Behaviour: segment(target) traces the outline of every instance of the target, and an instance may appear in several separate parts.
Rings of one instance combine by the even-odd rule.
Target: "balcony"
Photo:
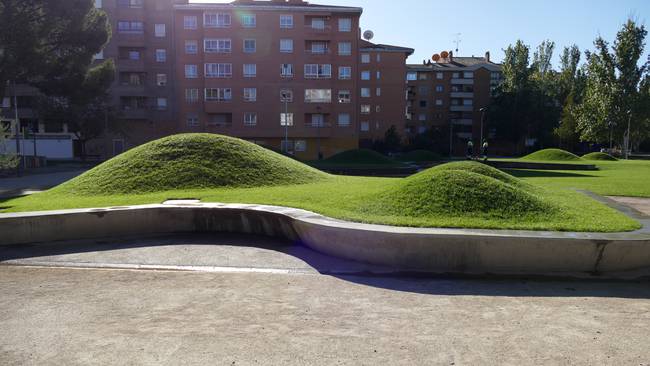
[[[135,72],[145,72],[145,65],[144,60],[141,59],[137,60],[122,58],[117,60],[117,67],[118,71]]]
[[[470,105],[471,106],[461,105],[453,105],[450,107],[450,111],[455,112],[472,112],[474,107]]]
[[[145,108],[123,108],[120,112],[120,117],[123,119],[148,119],[149,117],[149,110]]]
[[[312,56],[327,56],[331,54],[331,50],[329,49],[306,49],[305,52],[305,54]]]
[[[312,24],[308,24],[306,25],[305,26],[305,31],[311,33],[327,33],[331,31],[331,26],[327,24],[321,26],[319,25]]]
[[[472,92],[451,92],[450,95],[453,98],[472,98],[474,97],[474,93]]]
[[[455,125],[473,126],[473,120],[471,119],[451,119],[451,123]]]
[[[451,79],[451,84],[454,85],[472,85],[474,84],[474,80],[473,79],[469,79],[453,78],[455,79]]]

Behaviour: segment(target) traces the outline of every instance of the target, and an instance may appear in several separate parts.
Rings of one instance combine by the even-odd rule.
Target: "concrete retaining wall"
[[[650,273],[650,227],[646,221],[645,229],[632,233],[570,233],[498,230],[433,229],[396,227],[345,222],[324,217],[307,211],[273,206],[208,204],[165,204],[101,209],[66,210],[34,213],[0,214],[0,245],[20,244],[71,240],[188,232],[236,232],[281,237],[302,243],[320,252],[343,258],[395,267],[404,270],[430,271],[442,273],[568,275],[598,275],[610,277],[626,277]]]

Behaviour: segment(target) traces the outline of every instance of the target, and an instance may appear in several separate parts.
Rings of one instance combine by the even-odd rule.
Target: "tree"
[[[5,124],[0,124],[0,171],[12,169],[16,168],[19,162],[18,158],[15,153],[10,153],[7,144],[7,137],[9,134],[9,126],[3,125]]]
[[[632,146],[637,145],[650,134],[646,125],[645,106],[648,102],[644,95],[642,79],[648,68],[648,63],[639,65],[639,61],[644,49],[647,32],[644,26],[639,26],[631,19],[626,22],[618,33],[611,51],[608,43],[599,36],[595,41],[596,52],[587,52],[587,72],[584,97],[584,101],[578,109],[578,126],[582,141],[603,142],[608,140],[611,127],[615,139],[622,144],[629,122],[631,133]]]
[[[108,90],[114,79],[115,67],[112,61],[107,61],[89,70],[84,79],[79,81],[75,89],[72,83],[77,81],[72,79],[58,85],[59,93],[55,96],[42,96],[39,100],[39,115],[48,120],[54,120],[67,123],[69,132],[74,133],[81,146],[81,156],[85,159],[87,142],[102,135],[116,120],[116,111],[109,104],[109,97]]]
[[[70,79],[82,80],[92,62],[94,55],[99,52],[109,40],[110,28],[106,14],[102,11],[95,8],[93,0],[0,0],[0,88],[0,101],[5,95],[5,85],[10,81],[23,82],[35,86],[48,95],[59,94],[62,81]],[[73,83],[62,83],[69,86]]]
[[[560,124],[554,131],[555,136],[559,137],[561,147],[567,150],[572,150],[579,141],[579,137],[575,115],[575,111],[574,96],[571,92],[567,97],[562,111]]]

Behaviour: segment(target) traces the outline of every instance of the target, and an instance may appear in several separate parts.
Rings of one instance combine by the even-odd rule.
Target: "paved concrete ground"
[[[623,197],[608,196],[607,198],[611,199],[619,203],[629,206],[643,214],[650,217],[650,198]]]
[[[218,365],[454,365],[521,364],[650,365],[650,283],[634,282],[606,282],[434,279],[360,275],[366,272],[377,273],[383,269],[329,258],[285,242],[242,236],[178,236],[93,243],[1,248],[0,257],[0,341],[0,365],[148,364],[153,365],[213,364]],[[102,264],[133,266],[142,263],[187,267],[192,264],[214,273],[178,271],[40,267],[24,266],[30,263],[65,267],[75,263],[94,268]]]
[[[34,191],[38,191],[45,190],[60,184],[79,175],[86,170],[74,170],[72,171],[68,171],[26,175],[21,177],[1,178],[0,181],[0,198],[5,198],[34,193]]]

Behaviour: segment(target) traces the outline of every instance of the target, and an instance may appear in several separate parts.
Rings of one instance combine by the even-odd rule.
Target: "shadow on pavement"
[[[156,265],[203,268],[231,268],[241,272],[257,269],[270,270],[288,270],[288,273],[329,275],[341,280],[382,289],[429,295],[462,296],[543,297],[600,297],[650,299],[650,281],[622,281],[600,280],[596,277],[586,280],[547,278],[520,276],[463,276],[401,271],[393,268],[371,265],[332,257],[318,253],[302,245],[275,238],[236,234],[179,234],[166,236],[67,242],[26,245],[0,246],[0,265],[23,265],[65,267],[75,264],[85,268],[97,268],[101,264],[108,268],[131,265]]]
[[[555,171],[533,170],[511,169],[503,169],[503,171],[509,174],[519,178],[598,178],[599,176],[589,174],[568,172]]]

